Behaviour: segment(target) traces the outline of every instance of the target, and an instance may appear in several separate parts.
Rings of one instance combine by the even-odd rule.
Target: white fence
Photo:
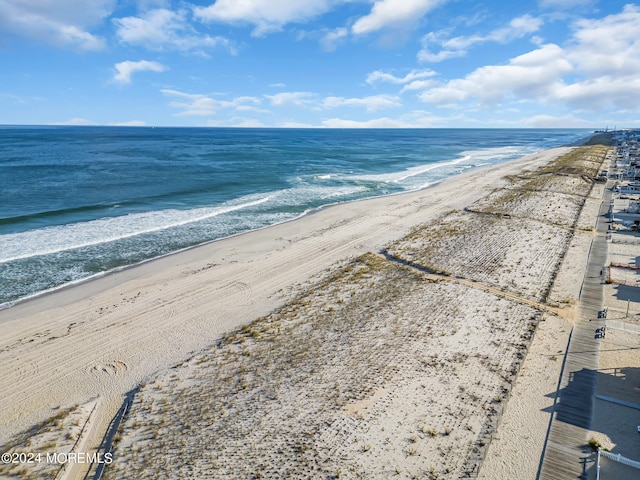
[[[600,457],[602,456],[608,459],[628,466],[636,469],[640,469],[640,462],[630,459],[619,454],[615,454],[605,451],[598,447],[598,454],[596,468],[596,479],[600,480]]]

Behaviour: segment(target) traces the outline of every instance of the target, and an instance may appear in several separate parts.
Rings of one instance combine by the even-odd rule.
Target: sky
[[[0,124],[258,127],[297,128],[606,128],[640,127],[640,3],[612,0],[214,0],[176,1],[164,0],[0,0]]]

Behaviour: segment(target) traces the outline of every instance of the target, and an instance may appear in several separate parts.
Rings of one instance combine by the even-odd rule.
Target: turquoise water
[[[478,166],[499,163],[548,148],[568,144],[591,135],[589,130],[564,129],[418,129],[414,130],[242,129],[96,127],[0,127],[0,304],[181,249],[298,217],[311,210],[329,204],[423,188]]]

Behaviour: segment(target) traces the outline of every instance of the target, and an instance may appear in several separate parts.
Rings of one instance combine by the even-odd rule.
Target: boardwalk
[[[591,421],[596,384],[599,348],[599,340],[594,337],[594,330],[603,324],[603,320],[597,320],[597,314],[603,305],[603,292],[601,276],[601,270],[607,259],[607,242],[606,238],[608,225],[606,216],[608,211],[611,193],[607,188],[600,210],[580,298],[580,315],[572,332],[553,414],[538,477],[543,480],[561,480],[579,478],[587,478],[587,469],[591,467],[591,449],[585,446]]]

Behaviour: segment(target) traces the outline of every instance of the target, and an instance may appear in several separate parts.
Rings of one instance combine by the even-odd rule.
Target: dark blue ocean
[[[11,301],[194,245],[293,219],[324,205],[418,189],[476,167],[503,162],[552,147],[569,144],[589,136],[592,131],[571,129],[412,129],[394,130],[260,129],[97,127],[38,127],[0,126],[0,304]]]

